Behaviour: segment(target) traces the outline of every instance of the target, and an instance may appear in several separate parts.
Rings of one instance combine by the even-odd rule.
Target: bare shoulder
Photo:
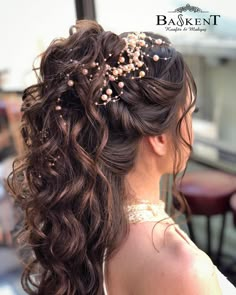
[[[132,284],[130,288],[132,290],[131,294],[144,295],[160,294],[167,295],[177,294],[186,295],[200,295],[209,294],[216,295],[221,294],[214,265],[209,257],[202,251],[193,244],[189,243],[190,240],[186,234],[177,226],[178,231],[174,225],[167,228],[163,227],[158,229],[160,233],[165,231],[164,246],[161,247],[159,253],[155,250],[151,242],[146,239],[142,239],[141,243],[143,248],[139,253],[142,267],[136,267],[135,278],[136,284]],[[161,238],[156,240],[161,244]],[[134,281],[134,277],[130,282]]]
[[[185,295],[189,294],[196,295],[206,295],[210,294],[215,295],[221,294],[220,288],[215,270],[215,267],[211,260],[204,252],[189,245],[181,241],[182,242],[174,242],[177,244],[174,245],[175,251],[172,251],[173,245],[166,249],[163,264],[163,268],[162,270],[166,275],[161,285],[165,291],[163,294],[173,294],[173,285],[174,287],[174,294],[180,294]],[[170,284],[171,280],[175,285]],[[159,273],[156,269],[153,270]]]

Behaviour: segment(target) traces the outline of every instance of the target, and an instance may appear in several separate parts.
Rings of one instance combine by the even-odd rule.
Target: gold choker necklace
[[[129,223],[139,223],[149,221],[158,221],[162,219],[162,218],[169,217],[169,216],[165,211],[165,202],[161,200],[158,201],[158,203],[153,203],[147,200],[140,200],[139,202],[135,204],[127,205],[127,211],[128,215]]]

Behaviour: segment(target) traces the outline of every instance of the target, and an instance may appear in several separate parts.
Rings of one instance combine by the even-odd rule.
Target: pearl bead
[[[123,71],[120,67],[118,70],[119,75],[122,75]]]
[[[145,76],[145,72],[144,71],[140,71],[139,74],[140,77],[144,77]]]
[[[128,64],[127,66],[129,70],[127,71],[130,72],[133,68],[133,64]]]
[[[83,75],[87,75],[88,74],[88,70],[87,69],[83,69],[82,71]]]
[[[121,89],[122,88],[124,87],[124,82],[119,82],[118,85]]]
[[[122,55],[119,59],[119,62],[124,63],[125,61],[125,59]]]
[[[132,46],[135,47],[136,45],[136,41],[135,40],[131,40],[129,43],[131,47]]]
[[[130,69],[133,70],[135,69],[135,65],[134,64],[130,64]]]
[[[162,40],[160,39],[158,39],[154,42],[158,45],[161,45],[162,44]]]
[[[141,46],[145,46],[146,42],[144,40],[140,40],[142,41],[139,41],[139,45]]]
[[[72,87],[74,85],[74,81],[72,80],[68,80],[67,85],[68,83],[68,86]]]
[[[107,95],[111,95],[112,93],[112,89],[108,88],[106,91]]]
[[[144,39],[146,36],[146,34],[144,33],[142,33],[138,36],[142,39]]]
[[[154,61],[158,61],[159,60],[159,56],[158,55],[154,55],[153,58]]]
[[[61,106],[56,106],[55,109],[57,110],[61,110],[62,109]]]
[[[118,75],[118,70],[114,69],[116,70],[113,70],[113,75],[116,76]]]
[[[140,52],[139,51],[135,51],[134,54],[134,56],[140,56]]]
[[[138,62],[137,66],[140,67],[142,67],[144,63],[145,62],[139,61],[141,62]]]
[[[92,62],[91,67],[94,67],[92,68],[96,67],[96,62]]]
[[[107,96],[106,94],[103,94],[101,97],[102,100],[105,101],[106,101],[108,97]]]
[[[110,81],[114,81],[115,79],[115,77],[111,75],[110,74],[109,79]]]

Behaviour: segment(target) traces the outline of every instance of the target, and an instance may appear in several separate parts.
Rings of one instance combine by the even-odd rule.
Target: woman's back
[[[115,256],[105,264],[105,279],[108,295],[116,295],[120,294],[127,295],[136,294],[134,295],[171,294],[221,294],[215,270],[215,266],[207,255],[197,247],[177,225],[169,226],[164,221],[157,224],[154,230],[153,239],[154,244],[159,253],[155,249],[152,243],[151,234],[155,222],[148,222],[131,225],[129,236]]]

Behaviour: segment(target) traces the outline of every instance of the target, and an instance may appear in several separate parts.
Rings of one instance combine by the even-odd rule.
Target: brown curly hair
[[[172,46],[162,45],[155,50],[157,55],[171,57],[167,60],[160,60],[156,63],[144,56],[144,60],[149,69],[148,75],[140,79],[130,79],[131,73],[124,78],[125,86],[120,101],[99,107],[93,104],[98,98],[104,79],[102,75],[96,76],[91,82],[76,69],[78,65],[70,60],[77,60],[86,67],[93,62],[100,62],[101,72],[105,70],[105,59],[111,51],[113,54],[106,62],[112,66],[116,64],[120,53],[126,44],[122,37],[127,36],[128,31],[119,35],[103,29],[96,21],[80,20],[71,28],[69,37],[55,39],[41,56],[40,68],[34,68],[38,83],[25,89],[23,93],[21,131],[25,146],[24,154],[15,159],[13,169],[7,180],[10,191],[24,213],[24,224],[18,238],[21,242],[32,250],[22,275],[22,284],[25,291],[29,294],[51,295],[103,294],[103,281],[102,266],[104,249],[108,249],[107,260],[115,253],[129,232],[129,225],[124,206],[129,196],[124,184],[124,178],[134,165],[138,144],[143,136],[163,134],[168,129],[172,134],[175,153],[174,178],[172,190],[183,206],[185,202],[176,189],[176,179],[181,163],[181,143],[192,151],[192,147],[181,134],[181,124],[196,100],[196,87],[191,74],[180,53]],[[61,112],[66,125],[55,110],[55,102],[57,97],[61,98],[62,108]],[[74,82],[74,87],[68,87],[64,77],[69,73]],[[166,37],[150,32],[144,32],[149,36],[170,42]],[[186,108],[187,89],[191,89],[192,101]],[[46,139],[41,133],[46,130],[47,134]],[[179,110],[182,110],[182,117],[178,117]],[[61,158],[53,163],[56,157]]]

